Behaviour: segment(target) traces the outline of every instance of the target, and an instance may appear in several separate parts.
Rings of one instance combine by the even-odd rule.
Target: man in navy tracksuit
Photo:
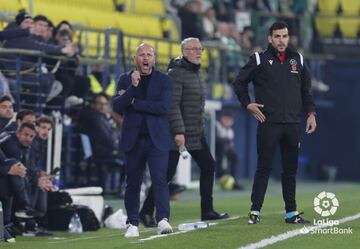
[[[121,145],[126,157],[126,180],[125,207],[127,211],[128,219],[128,227],[125,237],[135,237],[139,236],[138,226],[139,222],[140,189],[142,181],[142,177],[146,162],[148,163],[152,182],[156,209],[156,217],[158,224],[158,233],[163,234],[172,232],[172,228],[168,222],[169,214],[169,191],[166,178],[168,163],[168,156],[171,145],[170,127],[168,120],[168,113],[170,109],[172,94],[172,81],[170,77],[158,71],[154,68],[155,58],[154,48],[148,44],[142,44],[137,47],[135,58],[136,69],[122,75],[118,83],[117,90],[118,95],[113,100],[113,105],[114,111],[123,113],[124,117],[122,130]]]
[[[282,22],[276,22],[270,27],[268,39],[269,45],[266,51],[252,55],[249,61],[240,71],[233,84],[235,92],[243,107],[247,109],[258,121],[257,137],[258,164],[254,180],[251,198],[252,204],[248,224],[256,224],[260,222],[260,212],[264,199],[276,147],[279,143],[282,159],[282,176],[281,176],[283,196],[285,203],[286,215],[285,219],[286,223],[308,223],[301,217],[302,213],[298,212],[295,199],[296,185],[296,176],[299,146],[299,124],[303,111],[307,114],[306,134],[311,134],[316,130],[315,107],[310,91],[311,85],[310,73],[304,64],[302,55],[288,48],[289,37],[287,24]],[[251,103],[248,93],[248,83],[252,81],[255,89],[255,102]]]

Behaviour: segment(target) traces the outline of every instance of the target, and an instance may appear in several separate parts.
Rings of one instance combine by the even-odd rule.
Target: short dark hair
[[[226,109],[221,112],[221,116],[224,117],[225,116],[234,118],[234,115],[232,111],[227,109]]]
[[[287,28],[288,29],[289,29],[287,24],[285,22],[281,21],[278,21],[274,23],[270,26],[269,31],[269,35],[272,36],[274,30],[278,30]]]
[[[103,97],[108,101],[110,101],[110,96],[104,92],[102,92],[95,94],[93,97],[93,103],[96,103],[96,101],[99,97]]]
[[[36,125],[39,126],[41,125],[39,124],[46,123],[47,123],[51,125],[52,128],[53,126],[53,122],[51,118],[51,117],[44,115],[40,116],[36,121]]]
[[[48,22],[48,26],[51,28],[54,28],[54,25],[52,21],[48,19],[47,24]]]
[[[66,20],[62,20],[61,23],[60,21],[56,27],[56,29],[58,29],[63,25],[61,24],[65,24],[69,26],[72,31],[73,29],[73,27],[70,22]]]
[[[0,98],[0,103],[2,103],[6,101],[8,101],[12,103],[12,99],[7,95],[5,95]]]
[[[43,15],[38,15],[34,17],[33,20],[35,22],[39,21],[43,21],[47,23],[49,22],[47,21],[49,21],[47,17]]]
[[[22,121],[24,117],[28,115],[32,115],[36,116],[35,112],[29,109],[23,109],[19,111],[16,116],[16,120],[20,120]]]
[[[33,123],[29,122],[25,122],[23,123],[19,126],[18,131],[21,132],[24,128],[28,128],[34,131],[36,131],[35,125]]]

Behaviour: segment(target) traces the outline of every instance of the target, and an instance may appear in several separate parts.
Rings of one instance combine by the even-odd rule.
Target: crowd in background
[[[79,62],[81,47],[73,42],[74,31],[72,25],[66,20],[56,24],[44,15],[31,16],[25,12],[20,12],[13,21],[1,32],[2,47],[10,49],[26,49],[40,51],[50,55],[64,55],[69,60],[44,58],[41,67],[37,67],[38,57],[21,55],[21,90],[20,95],[21,103],[15,103],[17,86],[16,67],[16,55],[2,54],[0,60],[0,126],[0,158],[2,162],[1,175],[1,182],[9,182],[8,188],[2,189],[1,200],[4,206],[5,222],[8,225],[26,218],[26,223],[22,233],[47,234],[46,229],[42,229],[42,219],[45,215],[47,203],[47,192],[53,189],[52,176],[45,171],[48,134],[53,127],[53,119],[43,114],[50,114],[53,109],[63,111],[75,106],[79,107],[75,114],[71,114],[78,131],[89,138],[93,162],[98,165],[99,185],[103,185],[106,180],[104,164],[120,168],[124,165],[123,154],[119,147],[120,132],[122,120],[120,116],[112,112],[110,105],[111,91],[102,88],[102,68],[97,64],[90,75],[86,75]],[[173,0],[167,7],[169,12],[178,15],[181,21],[181,38],[196,37],[203,41],[215,42],[229,48],[246,53],[262,50],[263,44],[256,41],[252,15],[254,11],[262,12],[269,23],[274,16],[287,21],[291,26],[290,30],[299,30],[299,20],[295,16],[301,14],[305,9],[304,1],[289,1],[282,0],[274,1],[260,0],[256,1],[242,0],[182,0]],[[227,173],[236,177],[237,158],[233,146],[234,135],[227,136],[226,129],[231,130],[231,125],[227,127],[221,119],[218,124],[218,141],[228,145],[217,148],[228,148],[223,151],[217,151],[217,158],[227,157],[231,166],[227,169],[219,162],[218,168],[225,172],[218,172],[218,178]],[[294,47],[298,46],[299,34],[294,32],[291,43]],[[20,107],[15,117],[13,110],[14,103]],[[242,189],[242,185],[236,184],[234,188]],[[175,186],[174,192],[179,191],[179,186]],[[230,119],[232,114],[226,114]]]
[[[57,59],[44,57],[39,68],[38,63],[38,58],[33,56],[21,55],[20,81],[17,75],[16,54],[0,54],[0,83],[1,87],[0,112],[0,123],[1,197],[4,213],[5,237],[8,242],[17,234],[37,236],[49,235],[46,229],[47,193],[54,190],[53,181],[54,176],[46,172],[47,152],[47,139],[53,127],[52,111],[56,110],[65,111],[71,115],[78,130],[89,138],[93,161],[97,164],[99,175],[97,185],[105,184],[103,164],[110,162],[121,169],[123,163],[118,141],[120,135],[121,117],[113,113],[110,106],[110,96],[103,91],[101,82],[102,78],[101,66],[96,65],[93,72],[88,75],[83,75],[79,59],[82,50],[73,41],[74,32],[71,24],[65,20],[55,25],[44,15],[31,16],[25,12],[20,12],[16,17],[0,34],[3,48],[36,50],[51,55],[63,55],[70,59]],[[17,113],[13,112],[16,105]],[[20,99],[20,103],[15,102]],[[75,107],[75,111],[70,111]]]
[[[189,37],[197,37],[201,40],[212,41],[217,41],[230,48],[235,48],[245,53],[249,53],[260,50],[264,46],[262,37],[255,39],[255,31],[254,26],[258,25],[258,20],[263,24],[270,23],[276,19],[286,21],[290,26],[292,33],[291,45],[298,48],[299,44],[299,17],[306,11],[306,1],[278,0],[274,1],[264,0],[248,1],[250,0],[173,0],[168,6],[168,11],[177,14],[181,21],[181,33],[182,39]],[[256,13],[260,14],[259,19],[253,19]]]

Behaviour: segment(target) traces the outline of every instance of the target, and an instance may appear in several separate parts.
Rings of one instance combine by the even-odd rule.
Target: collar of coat
[[[180,67],[190,71],[195,72],[197,73],[200,69],[201,65],[200,64],[196,64],[192,63],[189,61],[184,57],[183,56],[179,56],[179,57],[171,59],[170,63],[169,64],[168,70],[176,67]]]
[[[279,53],[269,42],[267,50],[269,50],[274,57],[278,57],[278,53]],[[295,56],[293,55],[298,53],[296,52],[290,48],[288,48],[290,47],[286,48],[285,53],[286,53],[286,57],[291,56]]]

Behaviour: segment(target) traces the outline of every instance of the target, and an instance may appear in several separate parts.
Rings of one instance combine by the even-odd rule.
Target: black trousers
[[[188,150],[192,157],[200,168],[200,185],[201,207],[201,212],[204,213],[213,210],[213,196],[212,198],[213,190],[215,167],[215,161],[211,154],[204,136],[201,141],[202,145],[202,149],[198,150]],[[180,155],[178,151],[170,151],[169,156],[169,161],[167,175],[167,181],[170,182],[175,175]],[[153,186],[151,185],[141,211],[143,213],[152,215],[154,212]]]
[[[286,212],[295,211],[297,210],[295,197],[296,187],[296,174],[298,161],[299,141],[299,124],[295,123],[272,123],[267,122],[258,125],[257,132],[257,145],[258,159],[257,168],[253,184],[251,199],[252,203],[251,210],[255,210],[260,211],[263,204],[269,177],[272,167],[273,158],[278,144],[280,145],[280,149],[282,161],[282,171],[281,178],[283,198],[285,203],[285,208]]]

